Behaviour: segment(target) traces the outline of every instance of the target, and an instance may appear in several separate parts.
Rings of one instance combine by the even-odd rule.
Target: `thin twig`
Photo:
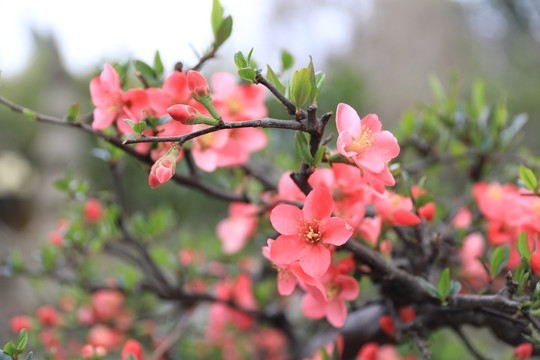
[[[462,330],[461,328],[456,326],[457,327],[453,327],[454,331],[456,332],[463,342],[471,354],[478,360],[489,360],[491,359],[485,357],[478,352],[473,345],[465,335]]]

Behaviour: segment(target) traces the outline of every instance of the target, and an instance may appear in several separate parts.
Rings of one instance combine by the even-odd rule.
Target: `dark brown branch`
[[[286,108],[288,113],[291,115],[296,115],[296,107],[290,100],[286,98],[284,94],[279,91],[274,85],[264,78],[263,74],[258,74],[255,79],[256,83],[264,85]],[[304,117],[306,117],[305,111],[304,113]]]
[[[191,70],[198,71],[204,64],[206,62],[211,59],[215,57],[216,53],[215,49],[210,50],[207,54],[200,58],[198,63],[189,70]]]
[[[76,122],[70,123],[58,118],[31,111],[10,101],[0,95],[0,102],[6,105],[13,110],[20,113],[25,113],[30,112],[35,120],[40,122],[53,124],[66,127],[77,128],[96,137],[101,138],[133,157],[139,161],[148,165],[152,165],[153,161],[146,154],[142,154],[138,152],[132,147],[124,145],[121,139],[104,133],[94,129],[90,126],[80,122]],[[249,202],[247,196],[235,194],[215,187],[209,184],[203,182],[198,179],[181,175],[176,173],[172,179],[177,183],[194,188],[198,189],[216,198],[223,200],[230,201]]]
[[[306,127],[302,124],[298,122],[290,120],[284,120],[265,118],[261,119],[237,122],[223,122],[223,124],[202,129],[184,135],[167,137],[143,136],[140,138],[124,140],[122,144],[127,144],[151,142],[175,142],[181,145],[191,139],[210,133],[226,129],[247,128],[245,127],[256,128],[270,128],[294,130],[306,131]]]

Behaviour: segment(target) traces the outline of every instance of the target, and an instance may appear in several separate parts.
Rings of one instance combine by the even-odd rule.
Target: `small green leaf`
[[[314,160],[312,164],[313,166],[317,166],[322,160],[327,148],[326,146],[323,146],[319,147],[314,157]]]
[[[439,293],[435,287],[430,283],[423,278],[421,277],[416,277],[417,282],[418,280],[419,285],[423,287],[430,295],[436,298],[438,298]]]
[[[25,328],[24,328],[19,332],[17,340],[16,347],[19,350],[23,350],[23,352],[25,348],[27,343],[27,332]]]
[[[310,101],[312,104],[316,102],[318,91],[316,80],[315,72],[313,63],[312,58],[313,57],[309,56],[310,60],[308,67],[310,75],[311,89],[310,97]]]
[[[213,0],[213,5],[211,15],[211,23],[214,35],[214,37],[217,37],[217,33],[219,28],[220,28],[223,18],[223,9],[219,1],[220,0]]]
[[[446,94],[442,85],[436,75],[432,74],[428,78],[431,89],[431,90],[436,100],[441,101],[445,99],[446,99]]]
[[[412,110],[407,110],[403,115],[401,119],[400,127],[404,134],[404,135],[408,136],[412,134],[414,132],[415,128],[415,121],[416,117],[414,111]]]
[[[250,81],[254,81],[256,77],[256,71],[250,68],[244,68],[237,71],[240,77],[246,80]]]
[[[219,47],[228,39],[232,32],[233,20],[231,16],[228,16],[222,21],[216,34],[215,35],[214,49],[217,49]]]
[[[25,109],[22,110],[23,115],[24,115],[30,120],[35,120],[36,118],[34,112],[33,112],[30,110],[25,108]]]
[[[68,109],[67,114],[65,118],[65,121],[71,123],[75,122],[79,117],[81,112],[81,110],[79,104],[75,103],[76,104],[72,104]]]
[[[17,350],[14,344],[10,341],[4,346],[3,351],[4,353],[13,357],[13,356],[17,356]]]
[[[234,61],[238,69],[248,68],[248,63],[244,57],[242,51],[238,51],[238,52],[234,54]]]
[[[506,265],[508,261],[510,253],[509,248],[505,246],[501,246],[496,248],[491,259],[490,264],[490,272],[492,277],[496,276]]]
[[[253,61],[252,58],[253,53],[254,49],[255,48],[251,48],[250,52],[249,52],[246,60],[249,66],[251,66]]]
[[[131,353],[127,356],[126,360],[137,360],[133,354]]]
[[[292,67],[294,60],[293,56],[286,50],[282,50],[281,55],[281,67],[282,71],[284,71]]]
[[[163,74],[164,70],[164,68],[159,51],[156,51],[154,58],[154,68],[155,72],[158,77]]]
[[[143,121],[136,123],[130,119],[123,119],[132,129],[134,132],[140,135],[142,135],[142,133],[146,128],[146,123]]]
[[[304,68],[294,72],[291,82],[291,86],[290,91],[291,99],[296,106],[297,109],[299,109],[303,106],[310,96],[311,92],[311,85],[310,74],[309,69]]]
[[[423,177],[419,180],[417,188],[418,188],[418,193],[419,195],[423,193],[422,192],[424,188],[427,178],[426,176],[421,176]]]
[[[533,190],[533,191],[537,189],[538,184],[537,179],[533,172],[528,168],[523,165],[520,165],[519,174],[520,178],[527,187],[528,189]]]
[[[535,288],[534,292],[533,293],[533,300],[536,301],[540,299],[540,282],[537,282]]]
[[[448,297],[450,297],[457,294],[461,290],[462,286],[463,285],[459,282],[454,280],[451,280],[450,285],[450,289],[448,295]]]
[[[415,205],[418,209],[419,208],[429,203],[434,201],[434,197],[430,194],[425,193],[420,195],[415,199]]]
[[[450,272],[449,268],[445,268],[441,274],[438,284],[438,289],[439,299],[444,302],[448,295],[450,291]]]
[[[285,86],[281,83],[276,75],[269,65],[267,65],[267,72],[266,76],[267,80],[271,83],[281,92],[282,92],[285,90]]]
[[[517,244],[517,248],[518,252],[522,258],[526,259],[528,265],[529,263],[530,265],[531,252],[528,244],[527,237],[527,232],[523,232],[519,234],[519,236]]]
[[[136,71],[140,73],[140,74],[149,85],[153,86],[157,86],[157,76],[154,70],[154,69],[147,64],[139,60],[135,60],[134,63]]]
[[[29,353],[26,358],[26,360],[32,360],[33,356],[33,352],[32,351],[30,352]]]
[[[313,158],[310,152],[309,147],[308,141],[306,136],[303,132],[299,131],[297,131],[295,136],[295,140],[296,150],[299,157],[303,162],[309,164],[313,163]]]

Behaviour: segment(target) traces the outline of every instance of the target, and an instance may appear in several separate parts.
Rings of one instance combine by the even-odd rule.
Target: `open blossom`
[[[272,261],[279,264],[289,264],[298,260],[301,267],[307,274],[313,277],[320,277],[329,269],[331,255],[328,245],[342,245],[349,239],[353,232],[353,228],[343,219],[331,216],[334,206],[334,202],[328,190],[322,188],[313,190],[306,198],[302,211],[293,205],[285,204],[280,204],[273,209],[270,216],[271,223],[281,235],[277,238],[271,249],[270,254]]]
[[[150,103],[152,109],[158,117],[166,115],[169,107],[176,104],[184,104],[189,105],[194,103],[191,98],[191,94],[187,85],[187,77],[184,72],[174,71],[165,79],[161,88],[147,88],[145,91],[148,95]]]
[[[421,222],[420,218],[413,212],[413,204],[411,199],[390,191],[386,191],[382,194],[376,193],[373,199],[373,205],[376,209],[378,214],[382,217],[383,221],[389,222],[394,225],[403,226],[415,225]]]
[[[382,126],[377,116],[373,114],[369,114],[361,120],[356,111],[350,106],[341,102],[338,106],[336,116],[336,122],[339,135],[337,142],[337,147],[340,153],[346,157],[352,159],[360,169],[366,169],[374,173],[379,173],[385,170],[385,164],[399,154],[400,149],[396,139],[389,131],[381,131]]]
[[[97,130],[102,130],[108,127],[118,120],[118,127],[123,133],[127,133],[131,132],[131,128],[121,119],[126,118],[138,123],[144,109],[150,109],[150,102],[148,96],[144,90],[140,89],[131,89],[126,92],[122,91],[118,74],[114,68],[109,64],[105,64],[103,72],[98,76],[91,80],[90,85],[90,91],[93,103],[96,107],[94,110],[94,120],[91,126]]]
[[[310,318],[317,319],[325,317],[331,325],[338,328],[343,326],[347,315],[347,308],[344,300],[354,300],[358,296],[359,290],[357,281],[352,277],[340,273],[334,265],[330,265],[328,270],[321,279],[324,286],[326,301],[323,301],[311,291],[309,286],[307,287],[308,291],[304,296],[301,307],[303,314]]]

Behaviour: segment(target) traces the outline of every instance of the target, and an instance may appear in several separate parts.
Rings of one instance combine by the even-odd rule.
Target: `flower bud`
[[[168,107],[167,111],[172,118],[172,119],[180,122],[183,124],[189,125],[196,124],[196,118],[201,115],[196,109],[188,105],[178,104]]]
[[[94,198],[89,198],[85,204],[84,209],[84,214],[85,220],[89,223],[93,224],[98,222],[102,219],[103,213],[103,209],[101,204],[99,200]]]
[[[167,110],[172,119],[180,122],[185,125],[204,124],[214,126],[217,124],[217,120],[207,117],[203,115],[196,109],[190,106],[181,104],[170,106]]]
[[[531,343],[522,343],[517,346],[516,347],[513,354],[515,358],[515,359],[522,360],[528,359],[532,354],[533,350],[533,347]]]
[[[174,175],[176,167],[176,159],[179,153],[179,147],[173,145],[166,154],[155,162],[151,169],[149,176],[149,185],[153,188],[159,187],[166,182]]]
[[[129,355],[130,354],[134,356],[136,360],[142,360],[143,350],[141,345],[138,341],[131,339],[129,339],[125,344],[122,350],[121,355],[122,360],[126,360]]]
[[[200,98],[210,96],[210,90],[208,84],[206,80],[200,73],[196,71],[190,70],[187,74],[187,80],[189,89],[193,97],[196,100]]]

